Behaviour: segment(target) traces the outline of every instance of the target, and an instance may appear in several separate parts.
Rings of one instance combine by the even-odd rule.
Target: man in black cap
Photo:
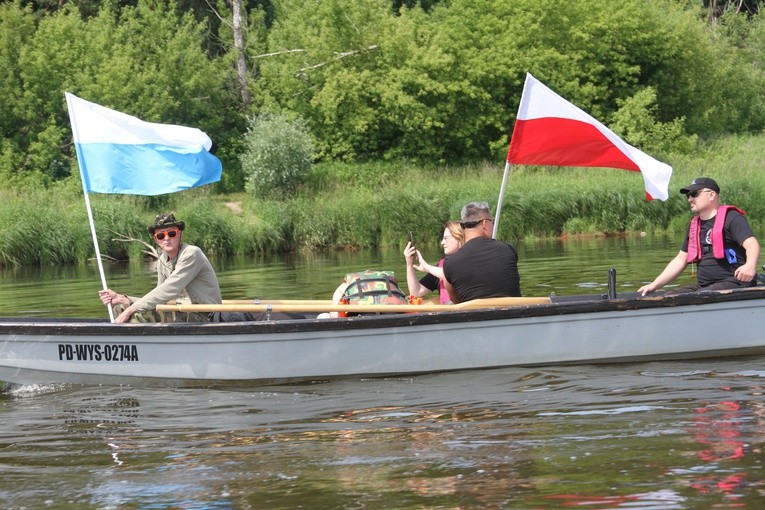
[[[153,236],[162,252],[157,263],[157,271],[158,283],[156,288],[141,298],[119,294],[110,289],[99,291],[99,297],[105,305],[117,305],[115,309],[119,314],[114,321],[122,323],[132,320],[140,322],[159,322],[159,315],[156,311],[156,306],[171,301],[186,304],[221,304],[221,294],[216,274],[209,261],[200,248],[181,242],[185,225],[184,221],[177,221],[173,214],[167,213],[156,216],[154,225],[149,226],[147,230]],[[182,322],[208,321],[208,314],[186,313],[178,313],[165,319]]]
[[[679,252],[654,281],[637,290],[643,295],[658,290],[680,276],[688,264],[698,264],[697,278],[699,284],[675,289],[668,293],[672,294],[702,290],[721,290],[755,286],[757,281],[756,269],[760,250],[759,244],[744,216],[744,212],[734,206],[724,206],[720,204],[720,188],[712,178],[702,177],[694,180],[690,185],[679,190],[686,195],[692,212],[696,213],[689,226],[688,232]]]

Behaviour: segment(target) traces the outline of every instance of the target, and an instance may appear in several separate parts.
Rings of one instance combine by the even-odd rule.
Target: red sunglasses
[[[176,229],[172,229],[174,230],[170,230],[158,232],[154,234],[155,239],[159,241],[163,240],[166,236],[170,238],[173,238],[177,236],[180,231]]]

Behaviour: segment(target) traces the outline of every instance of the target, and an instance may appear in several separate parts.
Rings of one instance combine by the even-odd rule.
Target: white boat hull
[[[110,324],[106,322],[12,319],[0,320],[0,380],[17,384],[74,383],[81,384],[204,385],[228,382],[271,383],[359,376],[399,375],[519,365],[547,365],[709,357],[765,353],[765,335],[760,326],[765,318],[765,289],[693,297],[680,296],[661,300],[609,300],[527,306],[494,310],[359,317],[344,319],[211,324]]]

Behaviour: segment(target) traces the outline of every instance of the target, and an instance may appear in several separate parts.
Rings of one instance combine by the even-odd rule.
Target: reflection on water
[[[611,366],[494,369],[403,378],[352,380],[258,388],[174,389],[60,387],[52,391],[7,394],[0,402],[4,426],[0,436],[4,475],[0,480],[0,494],[17,507],[140,508],[675,508],[759,508],[765,489],[762,461],[765,438],[765,406],[762,395],[765,373],[762,358],[667,362]]]
[[[553,292],[560,295],[604,292],[607,287],[608,268],[616,268],[619,289],[634,291],[644,282],[651,280],[677,252],[679,240],[662,236],[652,238],[631,236],[592,239],[550,240],[518,244],[522,290],[525,296],[546,296]],[[402,251],[396,248],[372,251],[301,253],[272,256],[213,259],[225,299],[265,298],[270,299],[328,299],[346,273],[367,269],[383,269],[396,271],[402,287],[406,287],[405,266]],[[104,309],[97,297],[102,282],[94,265],[0,269],[0,280],[3,290],[0,296],[0,316],[83,317],[105,317]],[[151,290],[157,281],[151,263],[105,264],[107,286],[123,293],[140,296]],[[421,247],[427,260],[434,263],[442,256],[438,246]]]

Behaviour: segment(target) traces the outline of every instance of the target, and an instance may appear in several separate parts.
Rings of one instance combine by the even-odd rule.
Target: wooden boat
[[[50,383],[156,385],[212,385],[226,383],[276,383],[349,377],[401,375],[431,372],[508,366],[672,360],[765,353],[765,332],[760,326],[765,318],[765,287],[744,290],[694,293],[669,297],[640,298],[636,294],[529,298],[506,298],[500,303],[479,302],[442,309],[404,305],[369,305],[377,308],[355,307],[354,311],[379,312],[381,307],[392,313],[356,316],[349,318],[191,324],[112,324],[104,320],[71,320],[14,318],[0,319],[0,380],[16,384],[46,384]],[[284,311],[293,306],[306,311],[350,305],[270,303],[248,304],[232,302],[218,306],[217,310]],[[197,310],[195,306],[167,306],[165,312]]]

